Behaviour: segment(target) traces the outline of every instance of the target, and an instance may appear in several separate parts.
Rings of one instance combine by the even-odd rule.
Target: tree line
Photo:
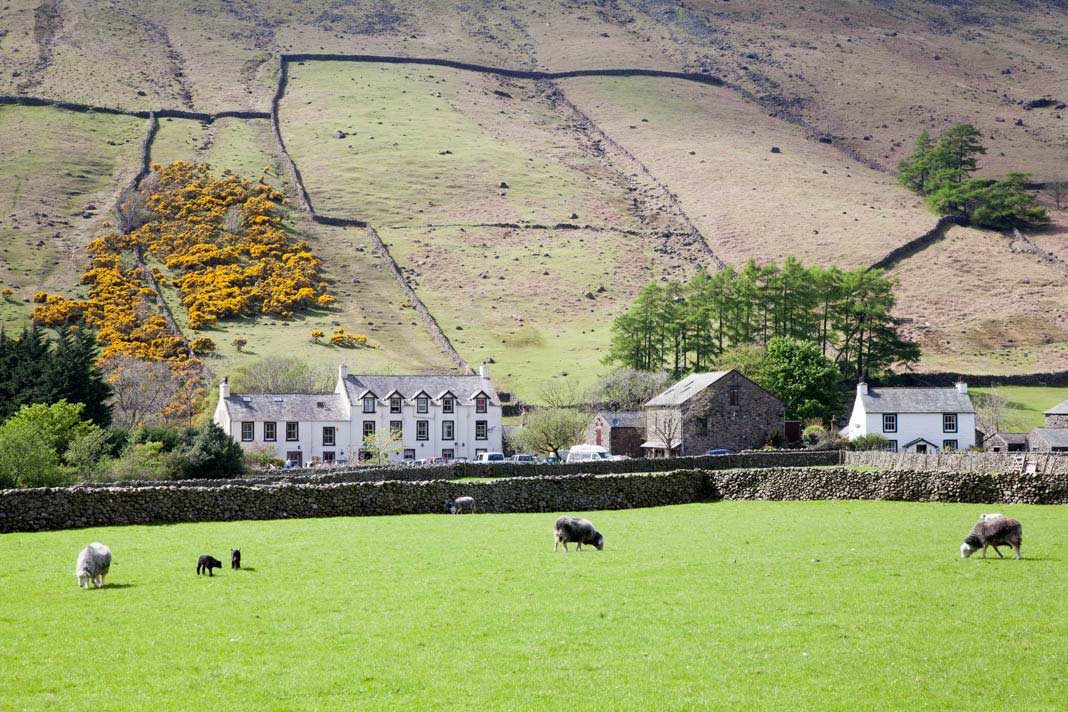
[[[734,361],[737,351],[754,345],[763,349],[775,338],[812,343],[837,366],[844,379],[855,379],[885,373],[893,363],[918,361],[919,346],[899,335],[900,320],[891,315],[896,300],[892,292],[894,283],[883,271],[864,268],[845,270],[833,267],[806,266],[788,256],[781,266],[773,262],[760,266],[750,259],[740,271],[730,266],[712,275],[702,270],[688,282],[650,283],[639,294],[631,308],[613,322],[611,345],[604,361],[646,371],[668,370],[676,379],[687,373],[709,370],[722,363]]]

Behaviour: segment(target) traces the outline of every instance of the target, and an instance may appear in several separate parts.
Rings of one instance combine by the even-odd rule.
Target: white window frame
[[[265,442],[277,442],[277,423],[273,421],[266,421],[263,425],[263,438]],[[270,435],[268,438],[268,425],[271,429]]]
[[[488,440],[488,421],[484,420],[475,420],[475,440],[479,440],[481,441]]]
[[[898,432],[899,423],[898,422],[898,414],[894,413],[882,413],[882,432],[887,433],[894,433]],[[892,427],[887,427],[888,419],[892,419]]]
[[[959,421],[957,413],[943,413],[943,433],[957,433],[959,429]],[[950,422],[951,418],[952,428],[946,427]]]
[[[241,426],[241,438],[242,442],[251,442],[255,440],[255,421],[242,421]],[[249,431],[246,436],[246,429]]]
[[[336,443],[336,428],[332,426],[324,426],[322,430],[322,442],[323,446],[334,447]]]
[[[455,440],[455,421],[451,420],[442,420],[442,441],[451,441]]]
[[[416,441],[429,441],[429,428],[430,420],[416,420]]]
[[[376,413],[376,402],[377,398],[371,395],[365,395],[362,400],[363,400],[363,413]]]

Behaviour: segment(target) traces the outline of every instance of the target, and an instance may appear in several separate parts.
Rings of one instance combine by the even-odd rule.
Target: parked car
[[[558,457],[553,455],[549,455],[544,458],[542,462],[545,464],[559,464],[563,461]]]
[[[484,452],[477,455],[474,462],[479,463],[502,463],[506,462],[506,459],[502,452]]]
[[[528,454],[515,454],[512,458],[512,462],[516,464],[535,464],[537,461],[534,455]]]
[[[705,452],[704,454],[709,456],[722,455],[729,455],[736,454],[735,450],[724,448],[717,449],[712,449]]]
[[[568,453],[566,463],[600,461],[606,461],[612,459],[607,449],[602,446],[581,444],[573,446]]]

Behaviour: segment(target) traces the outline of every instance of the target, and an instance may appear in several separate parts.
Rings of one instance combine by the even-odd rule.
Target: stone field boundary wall
[[[877,467],[885,469],[936,472],[975,473],[1012,473],[1018,471],[1063,475],[1068,474],[1068,454],[1040,453],[995,453],[991,452],[922,454],[897,452],[861,451],[842,451],[840,464],[847,465]],[[1022,468],[1019,460],[1016,456],[1022,456]]]
[[[352,482],[448,480],[462,478],[485,477],[489,478],[567,476],[586,474],[617,474],[663,472],[684,469],[714,470],[740,468],[793,467],[831,466],[841,464],[838,451],[755,451],[723,456],[706,456],[649,460],[641,459],[563,464],[463,463],[421,467],[400,467],[396,466],[290,470],[274,474],[265,473],[232,479],[168,481],[148,480],[107,483],[86,483],[78,486],[85,488],[127,488],[169,486],[183,486],[207,488],[235,485],[308,484],[328,484]]]
[[[479,513],[582,511],[650,507],[720,500],[884,500],[926,502],[1068,504],[1068,475],[1035,474],[1027,475],[894,471],[863,472],[842,467],[828,469],[782,468],[709,471],[697,469],[655,474],[580,475],[567,477],[522,477],[481,482],[419,481],[356,482],[327,484],[229,485],[224,487],[50,488],[0,491],[0,533],[143,524],[409,514],[444,513],[447,500],[466,494],[475,497]]]

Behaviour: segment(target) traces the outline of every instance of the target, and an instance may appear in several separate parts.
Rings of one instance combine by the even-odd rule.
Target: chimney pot
[[[866,382],[862,380],[862,381],[858,382],[857,387],[857,393],[861,395],[868,395],[868,386]]]

